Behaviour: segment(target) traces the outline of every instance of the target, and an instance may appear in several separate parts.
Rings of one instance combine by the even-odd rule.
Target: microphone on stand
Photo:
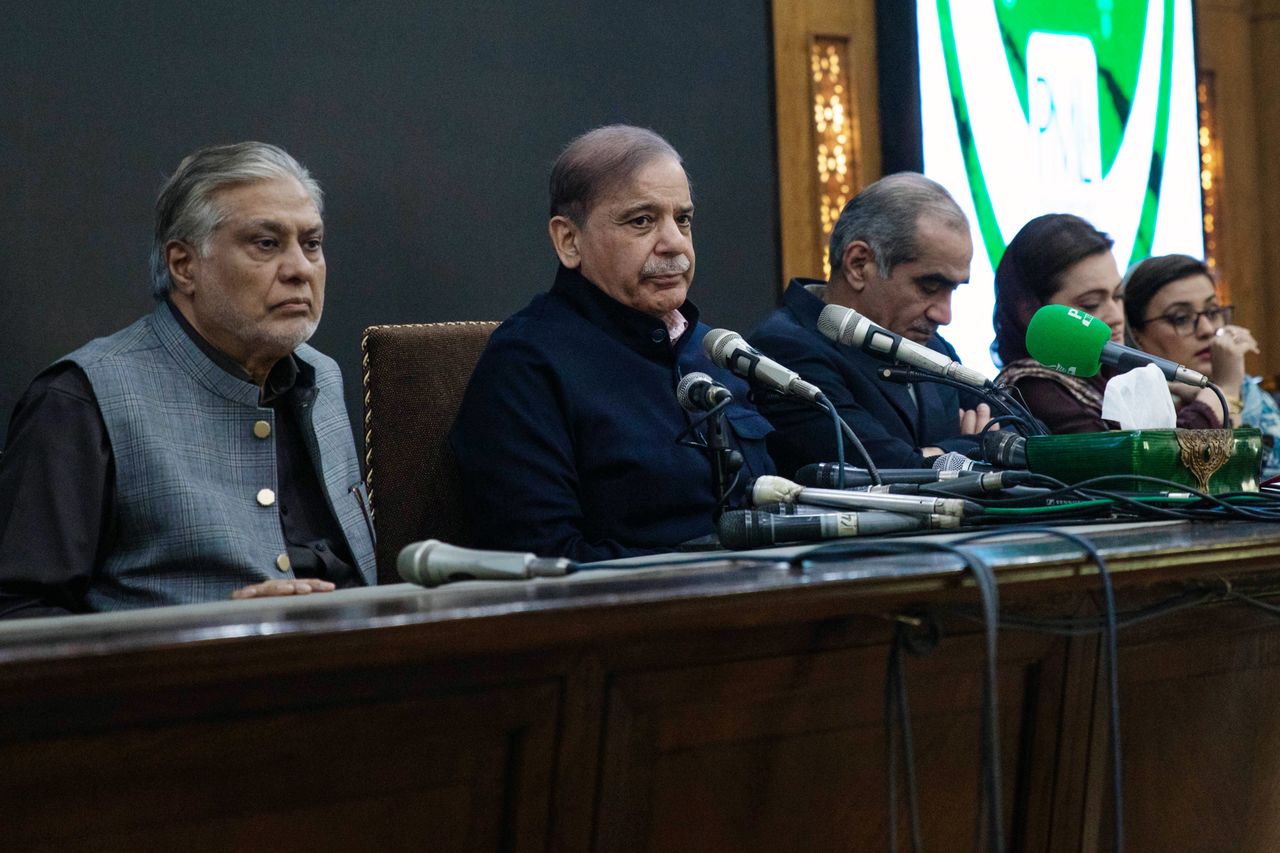
[[[766,356],[748,344],[738,333],[724,329],[713,329],[707,333],[703,340],[703,350],[713,363],[767,389],[789,396],[796,396],[812,401],[817,401],[824,396],[819,388],[803,380],[798,374]]]
[[[711,465],[713,482],[716,495],[716,504],[712,518],[718,518],[727,502],[734,478],[744,463],[741,453],[731,448],[725,438],[725,430],[721,408],[733,399],[731,392],[707,374],[700,372],[694,372],[683,377],[676,389],[677,400],[683,409],[690,413],[706,411],[710,414],[702,419],[706,427],[706,448]]]
[[[733,396],[729,389],[717,382],[707,374],[702,372],[694,372],[684,376],[677,387],[677,399],[682,408],[688,412],[709,411],[722,404],[733,400]]]
[[[1229,408],[1224,393],[1206,375],[1169,360],[1129,347],[1112,342],[1108,325],[1080,309],[1062,305],[1045,305],[1038,310],[1029,322],[1026,337],[1027,350],[1041,364],[1069,375],[1087,377],[1095,376],[1103,363],[1125,370],[1150,364],[1156,366],[1169,382],[1178,382],[1200,388],[1210,388],[1218,398],[1222,409],[1222,424],[1228,430],[1232,426]]]
[[[1153,364],[1158,367],[1168,380],[1203,388],[1212,385],[1210,377],[1175,362],[1110,341],[1111,331],[1107,324],[1080,309],[1054,304],[1041,307],[1029,321],[1026,337],[1027,350],[1041,364],[1063,373],[1086,378],[1096,375],[1102,364],[1113,365],[1123,370]]]
[[[878,325],[856,311],[841,305],[829,304],[820,313],[817,325],[818,331],[835,342],[859,348],[872,356],[904,364],[926,373],[956,381],[976,389],[991,389],[995,384],[983,374],[925,346],[905,338]]]

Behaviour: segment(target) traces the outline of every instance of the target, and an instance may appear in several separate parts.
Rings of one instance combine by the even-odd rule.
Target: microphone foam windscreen
[[[1100,356],[1105,345],[1110,339],[1111,332],[1106,323],[1079,309],[1067,306],[1051,304],[1039,309],[1028,324],[1026,339],[1027,351],[1041,364],[1063,373],[1081,377],[1093,377],[1100,368]]]
[[[792,503],[797,499],[803,487],[785,478],[772,475],[763,475],[755,480],[751,487],[752,503],[757,506],[767,503],[779,502]]]

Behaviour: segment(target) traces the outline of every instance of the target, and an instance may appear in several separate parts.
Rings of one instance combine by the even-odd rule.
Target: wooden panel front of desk
[[[932,591],[884,589],[869,598],[855,584],[502,614],[438,623],[214,641],[0,665],[0,847],[6,850],[725,850],[887,850],[883,696],[891,613],[908,603],[973,604],[973,592],[952,582]],[[1280,848],[1280,729],[1272,710],[1280,696],[1280,631],[1271,615],[1239,606],[1209,604],[1124,634],[1121,671],[1129,850],[1274,850]],[[1003,808],[1010,849],[1054,851],[1110,850],[1105,729],[1096,640],[1009,631],[1001,633],[999,677]],[[977,798],[982,647],[979,625],[946,618],[942,641],[930,655],[906,659],[925,845],[928,850],[972,850]],[[1093,593],[1046,581],[1005,591],[1005,608],[1058,614],[1091,610]],[[1132,575],[1122,583],[1121,605],[1140,605],[1167,594]]]

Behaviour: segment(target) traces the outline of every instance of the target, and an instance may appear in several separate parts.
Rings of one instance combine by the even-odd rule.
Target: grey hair
[[[203,255],[212,234],[228,215],[218,204],[216,196],[219,191],[233,185],[285,178],[295,178],[309,194],[319,213],[323,213],[323,195],[321,189],[305,167],[278,146],[251,141],[226,145],[214,145],[201,148],[186,157],[162,188],[156,202],[154,239],[150,260],[153,297],[157,300],[166,299],[173,285],[168,266],[166,246],[170,241],[179,240],[190,244]]]
[[[943,186],[919,173],[901,172],[883,178],[867,186],[845,205],[833,229],[829,245],[829,260],[833,275],[840,269],[845,251],[851,242],[860,241],[867,243],[873,253],[880,276],[887,279],[898,264],[917,259],[919,252],[916,242],[919,218],[926,214],[936,216],[949,226],[967,232],[969,228],[967,219],[957,203]]]
[[[666,140],[652,130],[628,125],[616,124],[597,128],[581,135],[570,142],[556,160],[550,175],[550,216],[564,216],[581,226],[595,201],[615,187],[627,183],[642,168],[656,158],[667,156],[682,164],[682,158]]]

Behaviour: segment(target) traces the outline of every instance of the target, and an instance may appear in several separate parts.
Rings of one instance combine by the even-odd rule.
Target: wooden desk
[[[922,604],[935,612],[945,634],[935,653],[907,661],[926,848],[940,851],[971,850],[976,801],[982,647],[980,625],[956,614],[978,600],[957,559],[939,555],[864,560],[803,571],[773,560],[519,584],[468,584],[428,591],[406,585],[304,598],[253,601],[0,625],[0,848],[127,850],[882,850],[886,848],[883,691],[890,613]],[[1280,620],[1232,599],[1187,609],[1122,631],[1120,673],[1129,850],[1280,850]],[[1016,850],[1109,850],[1104,706],[1096,639],[1001,631],[999,682],[1005,821]],[[1280,526],[1247,523],[1175,524],[1090,531],[1111,565],[1121,609],[1133,609],[1191,588],[1280,589]],[[999,569],[1002,611],[1051,615],[1095,613],[1098,585],[1093,567],[1062,542],[1039,537],[975,548]]]

